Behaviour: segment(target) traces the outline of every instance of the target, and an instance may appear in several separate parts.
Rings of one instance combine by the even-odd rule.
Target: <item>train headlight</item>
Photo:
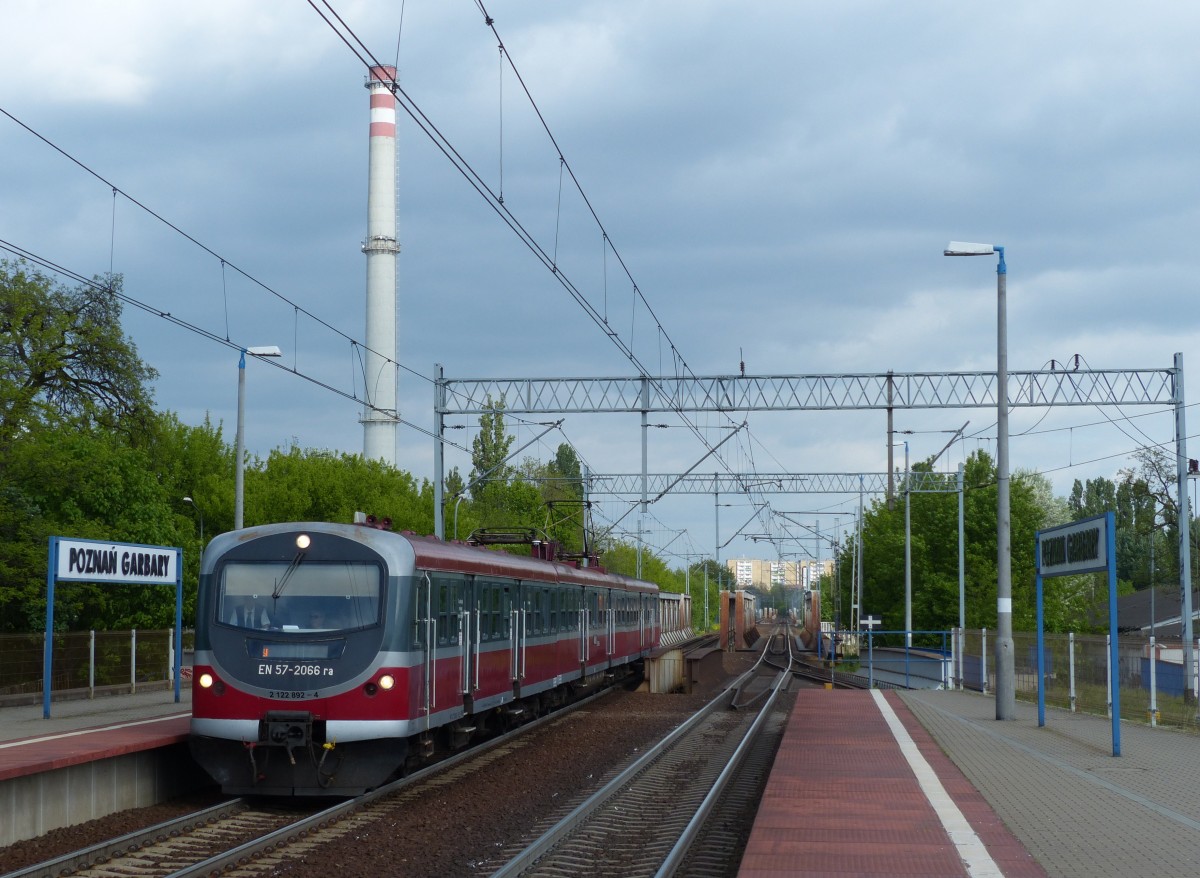
[[[208,689],[212,687],[214,683],[214,678],[212,674],[208,673],[202,673],[199,678],[199,684],[201,688]]]
[[[389,674],[384,674],[379,680],[379,687],[386,691],[391,690],[395,684],[395,680],[393,676]]]
[[[308,549],[311,544],[311,537],[307,534],[299,534],[296,539],[296,546],[301,551]]]

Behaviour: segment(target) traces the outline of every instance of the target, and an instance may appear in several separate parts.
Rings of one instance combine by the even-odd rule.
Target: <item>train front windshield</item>
[[[234,562],[226,564],[221,571],[218,604],[218,620],[224,624],[247,629],[304,632],[336,631],[360,628],[376,624],[379,618],[383,581],[382,568],[375,563],[303,561],[299,563],[272,562],[260,563]]]

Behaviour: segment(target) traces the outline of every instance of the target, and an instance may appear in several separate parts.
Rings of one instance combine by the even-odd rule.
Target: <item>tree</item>
[[[676,593],[682,593],[684,589],[684,577],[682,571],[671,570],[664,561],[652,552],[643,548],[641,560],[641,580],[656,584],[661,590]],[[637,577],[638,551],[636,546],[625,542],[616,542],[607,547],[601,559],[603,565],[608,571],[632,577]]]
[[[432,531],[432,485],[418,481],[409,473],[360,455],[311,449],[303,450],[294,445],[288,449],[273,449],[264,465],[255,463],[246,475],[247,522],[318,521],[351,522],[356,511],[392,519],[393,529],[427,533]]]
[[[472,468],[470,476],[471,496],[474,501],[485,501],[488,496],[489,488],[493,483],[504,482],[510,475],[513,469],[506,463],[514,437],[506,434],[503,413],[505,404],[503,395],[498,402],[489,395],[485,404],[486,411],[480,416],[480,431],[472,440]]]
[[[50,535],[171,546],[198,546],[193,521],[182,512],[181,491],[163,472],[155,455],[144,445],[135,447],[123,433],[97,429],[62,430],[36,423],[7,451],[0,481],[0,576],[0,625],[6,630],[36,630],[44,617],[46,548]],[[56,625],[63,629],[131,627],[145,628],[168,627],[173,620],[174,597],[170,589],[154,586],[110,586],[71,584],[58,591]],[[189,591],[190,606],[194,606],[194,591]]]
[[[121,277],[113,275],[69,289],[21,262],[0,261],[0,450],[11,444],[20,432],[39,422],[65,420],[77,425],[119,428],[135,438],[153,410],[149,384],[158,374],[139,359],[134,344],[121,331]]]

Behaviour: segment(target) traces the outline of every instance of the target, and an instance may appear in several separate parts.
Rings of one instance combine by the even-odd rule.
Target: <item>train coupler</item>
[[[296,762],[293,751],[296,748],[307,748],[313,740],[313,719],[311,713],[296,711],[273,711],[265,714],[260,722],[259,737],[261,745],[280,747],[285,748],[290,763],[295,766]]]

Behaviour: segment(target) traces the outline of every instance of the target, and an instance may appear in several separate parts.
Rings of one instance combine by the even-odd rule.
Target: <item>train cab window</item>
[[[228,562],[220,569],[217,613],[219,622],[238,628],[292,632],[319,632],[349,630],[378,624],[384,575],[378,564],[367,562],[241,562]]]

